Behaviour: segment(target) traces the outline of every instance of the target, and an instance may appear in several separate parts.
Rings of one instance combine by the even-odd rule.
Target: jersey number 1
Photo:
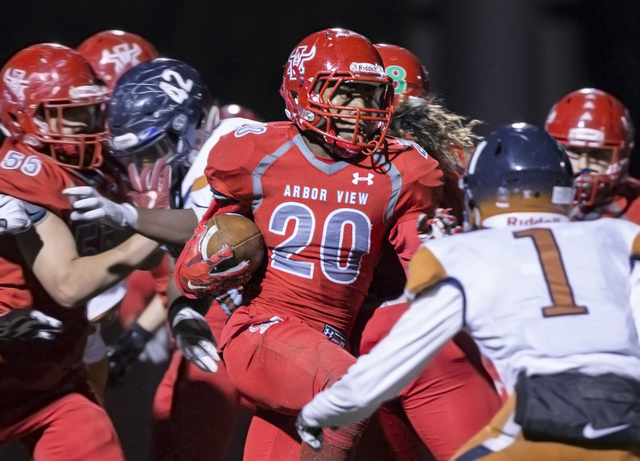
[[[552,306],[544,307],[542,310],[545,317],[588,314],[588,308],[576,305],[571,288],[569,284],[558,246],[550,229],[540,228],[514,232],[515,238],[523,238],[527,237],[531,238],[536,248],[545,278],[553,304]]]

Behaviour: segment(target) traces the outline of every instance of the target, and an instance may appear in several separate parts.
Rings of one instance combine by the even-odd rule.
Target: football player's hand
[[[134,204],[142,208],[153,209],[167,209],[170,205],[170,194],[172,178],[172,170],[170,166],[165,163],[164,159],[159,159],[152,165],[144,167],[140,173],[134,164],[130,164],[128,169],[129,177],[133,190],[129,195],[131,196]]]
[[[224,261],[233,257],[233,249],[225,246],[217,253],[206,259],[206,246],[204,246],[204,238],[208,230],[207,226],[203,224],[196,229],[192,237],[186,244],[176,264],[174,275],[177,286],[184,295],[190,298],[201,298],[219,294],[240,286],[252,278],[249,269],[249,261],[243,261],[237,265],[225,270],[218,271],[217,267]]]
[[[314,451],[319,452],[323,450],[323,440],[324,440],[322,427],[308,425],[303,416],[303,412],[300,412],[296,421],[296,429],[303,442],[306,442]]]
[[[221,360],[217,352],[215,340],[207,323],[204,317],[192,308],[188,307],[183,307],[176,314],[171,323],[171,330],[176,342],[177,346],[185,357],[203,371],[214,373],[218,371],[217,362]]]
[[[56,319],[46,315],[39,311],[32,309],[17,309],[0,316],[0,341],[9,341],[39,339],[49,340],[53,340],[63,331],[62,322]]]
[[[76,221],[93,221],[98,220],[102,223],[113,227],[122,228],[128,227],[135,228],[138,218],[138,214],[134,207],[129,204],[118,204],[102,196],[93,188],[89,186],[80,186],[68,188],[63,190],[63,194],[69,197],[72,207],[71,220]]]
[[[122,383],[126,373],[144,350],[147,343],[153,336],[153,333],[147,331],[138,324],[134,323],[127,332],[122,335],[111,345],[107,347],[108,366],[109,370],[108,381],[108,385],[112,387],[116,386]]]
[[[24,202],[13,197],[2,194],[0,194],[0,235],[7,234],[17,234],[28,230],[32,223],[28,213],[25,209]]]
[[[418,236],[422,242],[460,233],[462,232],[462,228],[458,223],[456,217],[451,214],[451,209],[437,208],[434,215],[429,215],[423,214],[419,216],[417,223]]]
[[[239,307],[242,305],[243,299],[243,292],[242,287],[238,287],[240,288],[228,290],[227,292],[221,294],[215,298],[218,302],[222,310],[229,316]]]

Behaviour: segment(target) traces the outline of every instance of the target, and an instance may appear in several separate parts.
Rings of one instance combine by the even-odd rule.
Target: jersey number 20
[[[343,208],[334,211],[326,218],[323,229],[321,252],[321,268],[324,275],[334,283],[343,284],[353,283],[358,277],[362,257],[370,251],[370,221],[366,214],[358,210]],[[291,255],[301,253],[311,242],[314,234],[316,222],[314,213],[308,206],[295,202],[288,202],[280,205],[275,209],[270,219],[269,228],[270,232],[280,235],[285,235],[289,220],[295,220],[296,224],[292,235],[273,249],[271,267],[304,278],[313,279],[314,263],[306,261],[291,260]],[[351,229],[351,249],[342,248],[348,224]],[[346,259],[346,264],[341,263],[341,255],[344,250],[350,250]]]

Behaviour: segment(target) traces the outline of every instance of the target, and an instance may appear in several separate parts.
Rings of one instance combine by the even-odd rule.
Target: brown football
[[[265,248],[263,237],[257,225],[247,217],[233,213],[215,215],[206,224],[211,231],[207,233],[208,239],[206,243],[207,257],[214,255],[226,245],[233,249],[234,257],[224,261],[218,266],[218,270],[225,270],[247,260],[249,261],[249,269],[252,274],[258,269],[264,256]]]

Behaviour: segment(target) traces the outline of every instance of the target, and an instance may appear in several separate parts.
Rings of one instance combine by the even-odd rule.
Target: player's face
[[[611,162],[613,151],[609,149],[592,148],[572,146],[564,146],[571,163],[573,171],[577,174],[585,170],[591,170],[597,174],[605,174]]]
[[[357,111],[347,109],[350,107],[362,109],[365,108],[376,108],[380,107],[380,100],[384,91],[384,86],[357,82],[344,82],[337,86],[334,84],[328,86],[322,94],[322,100],[326,103],[330,103],[334,106],[341,107],[328,109],[332,113],[347,115],[355,115]],[[335,123],[335,127],[339,136],[348,140],[353,140],[355,128],[355,119],[345,118],[338,118]],[[359,129],[365,131],[367,121],[359,120]]]
[[[59,108],[60,109],[50,108],[45,109],[48,113],[47,121],[50,129],[54,133],[65,135],[92,134],[100,132],[104,129],[101,120],[99,107],[95,105],[87,105],[86,106]]]

